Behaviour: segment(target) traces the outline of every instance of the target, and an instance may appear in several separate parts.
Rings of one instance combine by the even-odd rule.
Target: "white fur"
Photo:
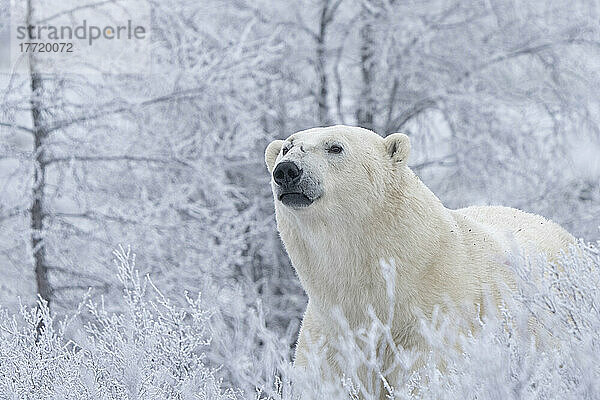
[[[514,240],[524,249],[545,252],[551,258],[575,240],[572,236],[556,224],[541,217],[506,207],[472,207],[456,210],[447,209],[406,165],[410,145],[406,135],[394,134],[385,139],[366,129],[344,126],[333,126],[302,131],[290,136],[294,146],[284,157],[280,151],[285,141],[275,141],[266,149],[265,158],[270,173],[281,159],[299,162],[324,187],[324,194],[309,207],[297,209],[289,208],[274,198],[278,230],[309,299],[297,346],[296,365],[304,365],[308,336],[313,342],[323,337],[326,342],[336,337],[336,325],[329,315],[334,306],[341,308],[351,327],[356,328],[368,323],[367,309],[370,304],[383,321],[389,306],[379,260],[395,259],[396,275],[395,311],[392,328],[396,343],[406,348],[425,348],[425,343],[417,333],[417,314],[431,316],[434,306],[446,304],[448,300],[458,305],[475,304],[482,306],[486,295],[498,296],[501,284],[511,284],[512,279],[506,267],[506,259]],[[338,155],[328,154],[325,147],[333,141],[343,144],[344,152]]]

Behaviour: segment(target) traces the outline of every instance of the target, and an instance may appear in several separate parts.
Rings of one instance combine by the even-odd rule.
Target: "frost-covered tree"
[[[3,111],[4,159],[15,161],[6,167],[13,168],[4,183],[18,181],[20,186],[8,193],[2,215],[3,219],[31,220],[30,246],[23,239],[29,235],[24,228],[20,237],[7,232],[16,242],[9,252],[17,258],[29,253],[33,259],[38,295],[60,308],[91,286],[105,293],[111,287],[111,280],[98,262],[104,256],[106,246],[115,241],[137,243],[157,250],[147,254],[154,268],[175,270],[185,263],[185,271],[219,262],[229,266],[240,262],[245,245],[238,240],[244,233],[243,218],[235,203],[237,191],[230,183],[227,158],[243,159],[254,145],[255,136],[235,137],[239,130],[255,130],[253,111],[259,104],[253,93],[255,83],[248,71],[267,62],[275,51],[267,37],[253,38],[252,21],[239,16],[240,24],[246,24],[249,30],[219,37],[198,34],[198,26],[185,26],[173,36],[159,28],[181,20],[189,13],[206,14],[202,4],[194,7],[184,2],[167,7],[156,5],[154,38],[160,47],[154,49],[154,68],[170,72],[157,75],[105,75],[87,76],[60,72],[60,63],[51,71],[38,71],[34,53],[30,53],[28,73],[11,76],[5,89]],[[33,25],[55,11],[42,1],[30,0],[27,16]],[[68,248],[83,246],[86,250],[76,255]],[[219,16],[225,25],[226,14],[222,10]],[[78,10],[76,6],[70,13],[76,17]]]

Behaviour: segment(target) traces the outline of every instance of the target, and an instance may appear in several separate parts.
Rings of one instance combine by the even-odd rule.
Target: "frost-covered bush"
[[[200,306],[200,299],[187,298],[187,307],[173,306],[152,283],[148,277],[141,279],[135,267],[135,256],[128,250],[115,251],[119,282],[123,285],[124,308],[122,312],[111,312],[101,305],[88,300],[80,308],[92,321],[79,328],[75,317],[58,321],[50,314],[46,305],[40,302],[37,308],[22,307],[19,315],[11,316],[4,313],[0,321],[0,397],[8,399],[234,399],[239,395],[234,390],[221,390],[221,381],[215,377],[215,371],[203,363],[203,348],[211,343],[207,330],[210,314]]]
[[[149,277],[140,277],[135,267],[135,256],[128,250],[115,251],[118,279],[123,287],[124,309],[113,311],[90,300],[83,302],[77,314],[67,319],[56,320],[43,303],[36,308],[23,307],[18,315],[3,313],[0,319],[0,399],[243,399],[275,400],[308,399],[457,399],[590,399],[600,397],[600,288],[600,252],[596,246],[582,244],[553,264],[542,258],[514,257],[513,267],[521,285],[497,313],[489,312],[482,318],[462,322],[449,319],[441,312],[436,312],[432,321],[422,323],[422,330],[431,345],[429,354],[418,354],[395,346],[387,320],[380,320],[373,312],[371,325],[353,331],[346,326],[342,315],[334,313],[344,333],[334,345],[342,356],[337,361],[343,372],[343,377],[335,375],[323,360],[321,342],[315,345],[308,370],[296,370],[291,364],[295,327],[283,336],[267,323],[260,303],[248,309],[238,308],[225,313],[217,309],[208,310],[200,300],[186,295],[187,304],[175,305],[156,288]],[[383,369],[382,357],[385,352],[393,354],[393,366]],[[222,355],[219,365],[204,355],[215,351]],[[394,281],[389,279],[387,293],[392,297]],[[476,328],[465,330],[456,329],[462,323]],[[384,272],[394,265],[382,263]],[[224,321],[237,313],[238,319]],[[227,354],[228,342],[233,350]]]
[[[372,314],[372,324],[352,332],[339,313],[333,313],[345,333],[334,345],[340,355],[337,362],[344,374],[342,379],[337,378],[323,361],[322,343],[318,343],[310,357],[310,368],[306,371],[294,371],[284,358],[277,362],[275,349],[284,347],[267,337],[268,329],[263,331],[265,355],[257,360],[265,373],[277,372],[277,379],[272,380],[270,388],[264,379],[260,379],[262,391],[273,399],[320,399],[324,398],[363,399],[393,398],[402,399],[576,399],[600,397],[600,316],[600,253],[597,247],[581,243],[553,264],[543,258],[515,256],[512,265],[520,283],[517,290],[497,312],[488,311],[483,318],[463,321],[448,318],[438,310],[431,322],[422,321],[422,330],[430,345],[430,352],[424,355],[395,347],[389,325]],[[392,366],[384,369],[382,359],[385,352],[394,354]],[[388,295],[393,295],[393,281],[389,280]],[[320,376],[329,376],[331,381],[323,382]],[[488,304],[487,310],[497,309]],[[385,262],[382,268],[391,268]]]
[[[447,364],[444,371],[427,366],[420,374],[436,384],[423,389],[420,398],[535,399],[591,399],[600,397],[600,285],[600,253],[597,247],[581,243],[577,248],[561,257],[556,263],[549,263],[543,258],[528,259],[521,257],[514,259],[513,266],[518,277],[519,287],[516,296],[507,299],[506,308],[479,321],[479,329],[476,335],[458,336],[450,328],[450,321],[436,322],[440,329],[427,330],[434,349]],[[458,343],[458,347],[448,346],[448,342]]]

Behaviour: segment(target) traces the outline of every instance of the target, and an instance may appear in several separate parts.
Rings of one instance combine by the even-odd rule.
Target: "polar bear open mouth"
[[[301,207],[306,207],[310,205],[313,201],[307,196],[303,193],[297,192],[286,192],[279,194],[278,198],[284,205],[296,208]]]

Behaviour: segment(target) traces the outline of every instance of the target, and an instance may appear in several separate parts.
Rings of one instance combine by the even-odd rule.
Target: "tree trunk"
[[[329,10],[329,0],[324,1],[321,13],[319,28],[319,32],[317,36],[316,59],[315,66],[318,82],[317,102],[318,108],[318,120],[321,126],[331,125],[329,113],[328,96],[328,79],[326,69],[326,39],[327,27],[329,23],[329,18],[328,14]]]
[[[44,220],[44,195],[46,171],[44,142],[47,136],[44,122],[43,107],[41,99],[44,90],[42,77],[37,69],[34,53],[29,53],[29,60],[31,95],[31,106],[34,141],[33,151],[34,157],[34,179],[32,189],[32,202],[30,210],[31,225],[31,241],[38,296],[50,306],[52,290],[48,277],[48,266],[46,260],[46,250],[43,236]],[[33,13],[32,0],[28,0],[27,7],[27,25],[31,27]],[[33,41],[32,37],[28,38]]]
[[[374,130],[375,99],[373,98],[374,66],[374,37],[373,26],[371,22],[369,13],[365,9],[364,13],[366,21],[359,31],[361,43],[360,52],[361,71],[362,85],[361,92],[356,113],[357,124],[362,127],[372,130]]]

